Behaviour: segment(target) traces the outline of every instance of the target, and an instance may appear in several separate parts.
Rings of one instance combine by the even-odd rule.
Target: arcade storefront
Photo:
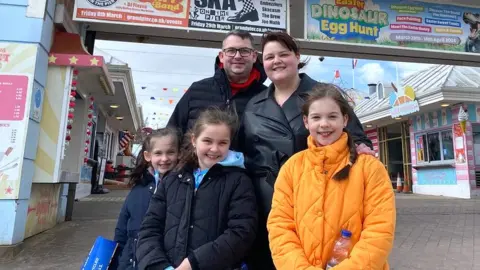
[[[400,183],[403,187],[398,191],[430,195],[436,195],[463,198],[470,198],[479,194],[480,180],[475,176],[480,175],[480,90],[477,83],[480,79],[480,68],[438,65],[409,76],[402,83],[402,87],[390,86],[380,84],[372,85],[369,98],[357,106],[356,112],[367,133],[373,141],[380,159],[385,165],[390,174],[393,187]]]

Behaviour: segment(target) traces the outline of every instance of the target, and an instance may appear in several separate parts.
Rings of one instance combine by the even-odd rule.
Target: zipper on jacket
[[[136,266],[136,247],[138,239],[139,238],[134,238],[133,249],[133,268],[137,267]]]
[[[186,242],[184,250],[184,255],[185,257],[189,254],[187,254],[189,242],[190,230],[190,222],[191,218],[192,208],[194,204],[196,190],[195,189],[195,180],[190,180],[193,178],[188,178],[187,180],[189,188],[192,188],[192,185],[194,190],[193,195],[191,199],[190,206],[188,209],[187,220],[187,226]]]

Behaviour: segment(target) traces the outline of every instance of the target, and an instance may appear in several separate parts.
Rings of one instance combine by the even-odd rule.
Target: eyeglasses
[[[226,56],[230,57],[234,57],[237,53],[238,51],[240,54],[240,56],[245,57],[250,56],[254,50],[250,48],[238,48],[240,49],[234,48],[225,48],[227,49],[223,49],[223,53],[224,52]]]

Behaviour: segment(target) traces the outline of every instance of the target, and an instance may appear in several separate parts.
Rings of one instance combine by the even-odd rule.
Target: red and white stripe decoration
[[[91,130],[93,125],[94,101],[94,97],[90,95],[89,100],[90,104],[89,105],[88,112],[88,116],[87,114],[88,119],[86,131],[86,136],[84,154],[84,163],[87,163],[90,149],[92,132]]]
[[[470,121],[467,121],[466,130],[463,136],[463,148],[465,149],[466,159],[466,163],[460,163],[456,162],[455,165],[456,171],[457,181],[469,181],[471,189],[476,187],[475,178],[474,154],[473,147],[473,143],[472,126]],[[452,108],[452,123],[459,125],[458,117],[459,112],[461,104]],[[453,136],[454,144],[454,148],[460,148],[461,146],[456,146],[457,140]],[[455,135],[453,126],[452,131],[453,135]],[[468,108],[464,107],[465,111]]]
[[[78,70],[74,68],[73,72],[71,85],[70,92],[70,96],[68,113],[67,117],[68,117],[66,130],[65,143],[65,149],[68,147],[71,140],[71,131],[74,118],[74,108],[76,103],[75,103],[77,92],[76,93],[77,88]]]
[[[373,150],[375,151],[377,158],[379,154],[379,145],[378,136],[378,132],[377,128],[375,128],[371,129],[365,130],[365,133],[367,137],[371,141],[373,146]]]

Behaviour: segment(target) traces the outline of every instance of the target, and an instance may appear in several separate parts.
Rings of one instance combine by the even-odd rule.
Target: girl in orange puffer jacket
[[[341,229],[352,231],[351,241],[353,245],[348,258],[333,268],[337,270],[368,269],[389,269],[387,260],[393,245],[396,218],[395,199],[389,176],[383,164],[373,156],[367,155],[357,156],[355,145],[345,129],[351,109],[348,103],[342,96],[335,85],[326,84],[315,86],[303,108],[304,123],[310,134],[308,138],[308,148],[292,156],[282,167],[275,184],[272,207],[267,224],[270,246],[275,267],[279,270],[324,269],[331,255],[335,241],[340,235]]]

